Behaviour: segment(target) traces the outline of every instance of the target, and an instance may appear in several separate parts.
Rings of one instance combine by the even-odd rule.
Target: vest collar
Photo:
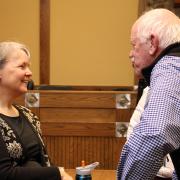
[[[178,42],[179,43],[175,43],[171,45],[164,49],[151,65],[143,69],[142,68],[142,73],[144,77],[144,79],[145,79],[148,86],[150,85],[150,78],[152,70],[159,60],[166,55],[176,56],[180,57],[180,43]]]

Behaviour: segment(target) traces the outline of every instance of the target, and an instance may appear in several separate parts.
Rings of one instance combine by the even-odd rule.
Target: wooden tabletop
[[[116,178],[116,171],[114,170],[95,170],[93,171],[92,172],[92,180],[115,180]],[[73,169],[68,169],[66,170],[75,180],[75,170]]]

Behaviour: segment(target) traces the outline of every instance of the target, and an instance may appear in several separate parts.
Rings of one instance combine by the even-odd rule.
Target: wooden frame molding
[[[180,0],[174,0],[174,7],[176,8],[180,8]]]
[[[180,0],[174,0],[175,3],[180,4]]]
[[[49,84],[50,82],[50,1],[48,0],[40,0],[40,70],[40,84]]]

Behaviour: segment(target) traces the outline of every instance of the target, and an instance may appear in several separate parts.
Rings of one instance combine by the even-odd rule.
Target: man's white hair
[[[178,42],[180,42],[180,20],[178,16],[177,16],[172,12],[166,9],[158,8],[159,9],[154,9],[149,11],[144,14],[136,21],[134,25],[137,27],[137,37],[141,40],[139,41],[144,42],[152,35],[157,35],[159,39],[159,44],[160,48],[165,48],[171,44]]]

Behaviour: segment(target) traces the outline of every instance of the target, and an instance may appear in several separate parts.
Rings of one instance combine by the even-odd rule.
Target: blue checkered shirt
[[[153,179],[161,166],[162,165],[164,156],[169,153],[176,149],[180,146],[180,57],[170,56],[163,56],[154,67],[151,73],[150,85],[149,98],[146,105],[139,124],[135,127],[134,131],[124,146],[121,155],[118,165],[117,172],[117,179],[120,180],[153,180]],[[178,179],[175,173],[173,175],[173,180]]]

